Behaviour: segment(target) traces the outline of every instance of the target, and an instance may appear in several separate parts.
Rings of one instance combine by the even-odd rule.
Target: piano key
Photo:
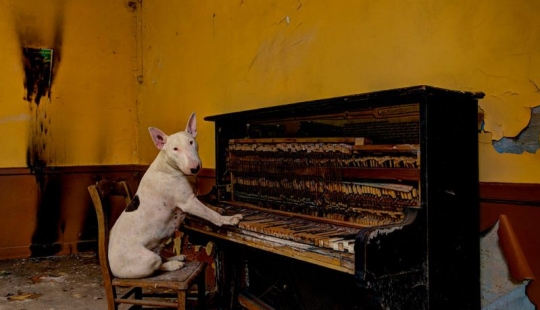
[[[342,244],[342,248],[341,246],[340,251],[349,251],[349,244],[353,243],[354,245],[355,239],[345,239],[347,240],[343,240]]]
[[[256,227],[258,227],[258,225],[269,222],[271,223],[274,220],[270,218],[263,218],[261,219],[254,220],[248,221],[240,221],[238,225],[238,227],[250,230],[256,230]]]
[[[344,242],[345,241],[342,240],[332,243],[332,248],[333,250],[343,252],[344,250]]]
[[[286,238],[288,239],[290,235],[291,235],[295,232],[295,228],[304,227],[305,225],[306,224],[299,223],[298,224],[288,225],[279,226],[272,229],[272,233],[275,233],[277,237]]]
[[[283,220],[276,220],[278,221],[273,221],[265,225],[261,225],[261,232],[267,234],[272,235],[273,232],[275,228],[286,225],[288,225],[288,222]]]
[[[355,242],[353,239],[353,241],[348,243],[348,249],[347,249],[349,253],[354,253],[354,248]]]
[[[329,235],[334,236],[336,233],[335,229],[331,228],[321,229],[319,226],[318,229],[314,231],[307,231],[296,233],[293,235],[296,241],[297,240],[303,243],[307,243],[318,246],[319,244],[319,240],[324,238],[328,238]]]
[[[328,245],[326,247],[334,249],[334,246],[335,244],[337,248],[338,242],[339,242],[344,239],[340,237],[336,237],[334,238],[330,238],[326,241]]]

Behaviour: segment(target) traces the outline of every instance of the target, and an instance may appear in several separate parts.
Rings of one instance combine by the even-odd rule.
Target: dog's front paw
[[[224,223],[228,225],[237,225],[243,218],[244,217],[240,214],[235,214],[237,215],[229,216],[224,217]]]
[[[169,261],[164,263],[160,266],[160,270],[167,271],[172,271],[177,270],[185,266],[183,262],[174,260],[175,261]]]

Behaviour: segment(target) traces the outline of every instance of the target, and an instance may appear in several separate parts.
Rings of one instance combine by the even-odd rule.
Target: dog
[[[160,254],[164,244],[180,226],[187,213],[209,221],[217,226],[226,225],[237,225],[242,218],[241,214],[229,216],[224,216],[206,206],[197,199],[189,179],[196,175],[200,170],[202,165],[198,152],[198,145],[195,139],[197,135],[196,116],[193,112],[189,119],[185,130],[168,136],[159,129],[150,127],[149,131],[155,145],[160,151],[143,176],[136,192],[131,202],[120,215],[110,232],[108,255],[111,271],[116,277],[129,278],[142,278],[152,275],[158,270],[176,270],[183,267],[183,255],[163,259]]]

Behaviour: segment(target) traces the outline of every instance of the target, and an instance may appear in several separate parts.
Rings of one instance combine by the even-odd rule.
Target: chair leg
[[[178,310],[184,310],[186,309],[186,305],[187,295],[185,290],[179,290],[178,293]]]
[[[134,299],[142,300],[143,298],[143,294],[142,287],[136,287],[134,291]],[[142,310],[143,308],[144,307],[139,305],[135,305],[129,308],[135,310]]]
[[[134,298],[137,299],[142,299],[142,289],[141,287],[137,287],[134,292]]]
[[[202,272],[199,276],[197,281],[198,291],[198,299],[197,308],[202,310],[207,308],[206,307],[206,291],[205,276],[205,272]]]
[[[116,295],[116,288],[109,283],[105,282],[105,290],[108,308],[110,310],[116,310],[118,309],[118,305],[115,301]]]

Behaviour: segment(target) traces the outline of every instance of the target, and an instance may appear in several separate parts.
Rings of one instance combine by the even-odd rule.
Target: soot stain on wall
[[[42,97],[47,95],[50,99],[50,88],[52,75],[53,61],[52,63],[53,55],[53,49],[40,49],[23,47],[23,57],[25,77],[24,86],[26,90],[25,100],[39,104]]]
[[[51,99],[51,86],[59,66],[62,47],[63,23],[63,2],[59,2],[55,7],[55,12],[51,15],[38,15],[42,12],[37,12],[33,15],[31,9],[22,6],[19,11],[14,12],[16,23],[15,27],[20,46],[22,60],[21,64],[25,73],[23,84],[25,91],[24,99],[29,103],[29,109],[32,116],[30,123],[29,138],[26,158],[27,166],[35,177],[38,190],[38,202],[36,208],[36,226],[32,237],[30,249],[32,257],[53,255],[61,251],[61,246],[58,242],[62,230],[61,215],[61,196],[62,180],[60,175],[47,173],[47,166],[54,161],[54,150],[51,150],[50,143],[52,141],[50,109]],[[49,37],[41,25],[52,25],[53,35]],[[47,49],[53,49],[52,55],[47,60],[47,54],[40,53]],[[49,100],[43,103],[44,96],[48,96]]]
[[[55,5],[56,11],[51,22],[53,29],[53,33],[52,38],[48,38],[43,34],[44,30],[39,27],[37,21],[41,18],[47,18],[40,16],[33,16],[25,11],[15,12],[16,22],[15,26],[22,55],[22,65],[25,73],[23,84],[26,93],[24,99],[29,102],[33,101],[38,104],[43,96],[51,97],[51,86],[59,66],[63,40],[63,25],[64,21],[63,12],[63,5]],[[39,49],[52,49],[53,51],[51,59],[44,59],[43,55],[39,53]]]
[[[528,125],[520,134],[513,138],[504,137],[497,141],[493,142],[494,148],[500,153],[505,153],[520,154],[527,152],[534,154],[540,147],[540,105],[531,109],[531,117]]]
[[[49,256],[56,254],[61,250],[61,244],[57,242],[59,237],[60,224],[61,203],[60,199],[61,195],[61,187],[62,187],[60,175],[51,175],[37,174],[36,177],[38,181],[39,189],[39,204],[37,212],[37,223],[32,237],[30,249],[32,257]]]

